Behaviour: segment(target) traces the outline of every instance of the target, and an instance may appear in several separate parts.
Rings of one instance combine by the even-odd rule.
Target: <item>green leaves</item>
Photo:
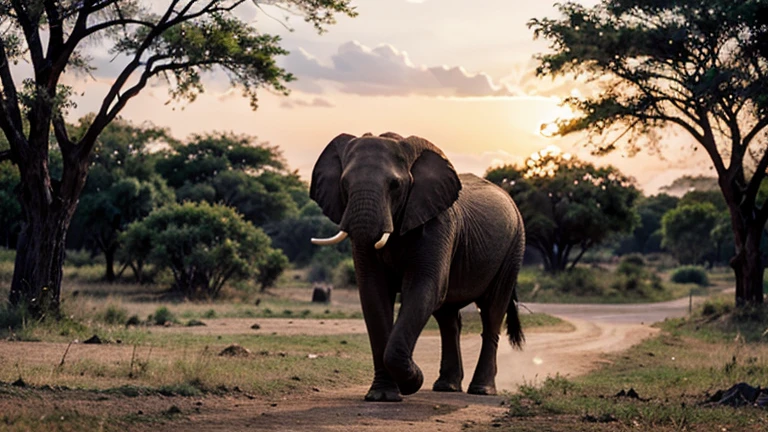
[[[262,230],[245,221],[234,209],[224,206],[190,202],[182,204],[174,204],[158,209],[141,221],[131,224],[122,237],[128,255],[134,259],[153,263],[160,268],[169,268],[173,272],[176,289],[190,297],[215,297],[227,281],[252,277],[260,266],[267,264],[274,266],[283,262],[276,254],[283,255],[270,248],[270,239]]]
[[[525,223],[527,243],[538,250],[545,262],[545,269],[554,272],[564,270],[571,261],[570,252],[576,248],[584,251],[604,241],[613,234],[630,232],[639,220],[633,205],[639,194],[631,179],[623,175],[613,167],[597,167],[574,158],[553,148],[535,154],[522,166],[507,166],[489,171],[485,177],[508,191],[520,209]]]

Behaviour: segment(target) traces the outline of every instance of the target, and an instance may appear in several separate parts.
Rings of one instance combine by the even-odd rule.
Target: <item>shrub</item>
[[[261,291],[265,291],[266,289],[274,286],[278,278],[285,270],[289,264],[288,258],[284,255],[282,251],[278,249],[271,249],[264,260],[258,265],[258,275],[256,279],[261,287]]]
[[[356,286],[357,283],[356,278],[354,263],[353,259],[349,258],[342,261],[337,265],[333,272],[333,282],[336,287],[345,287]]]
[[[132,223],[121,237],[127,253],[133,261],[148,261],[161,269],[168,268],[172,270],[175,289],[188,297],[216,297],[229,280],[244,280],[253,276],[261,264],[271,254],[270,239],[260,228],[256,228],[233,209],[226,206],[187,202],[183,204],[173,204],[157,209],[141,221]]]
[[[577,267],[558,275],[556,282],[558,288],[562,292],[578,295],[597,295],[601,294],[603,290],[595,273],[587,268]]]
[[[126,323],[128,319],[128,313],[126,309],[110,304],[104,313],[103,320],[108,324],[116,325],[120,324],[121,325]]]
[[[622,257],[619,264],[617,268],[617,272],[621,274],[628,275],[634,275],[638,274],[643,273],[646,265],[645,260],[640,254],[629,254]]]
[[[164,325],[176,322],[177,321],[175,316],[166,306],[161,306],[149,317],[148,321],[153,322],[157,325]]]
[[[678,268],[672,273],[671,280],[676,283],[693,283],[702,286],[707,286],[709,283],[707,275],[704,269],[698,266],[684,266]]]

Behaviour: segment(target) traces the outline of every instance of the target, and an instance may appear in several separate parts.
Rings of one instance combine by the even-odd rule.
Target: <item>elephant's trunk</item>
[[[372,244],[377,249],[383,248],[387,243],[390,234],[394,231],[389,198],[369,191],[357,191],[350,194],[349,200],[340,225],[342,230],[347,231],[353,242],[360,244]]]

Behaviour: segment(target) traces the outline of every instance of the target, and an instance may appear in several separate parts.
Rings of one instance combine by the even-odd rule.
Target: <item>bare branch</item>
[[[7,160],[11,160],[12,158],[12,154],[11,150],[6,150],[4,151],[0,151],[0,162],[3,162]]]

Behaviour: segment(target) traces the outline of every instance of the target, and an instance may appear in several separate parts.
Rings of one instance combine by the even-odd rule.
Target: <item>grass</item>
[[[518,393],[509,397],[509,415],[493,425],[492,430],[536,431],[540,430],[559,431],[589,430],[595,431],[638,430],[671,431],[768,431],[768,420],[763,409],[750,407],[732,408],[705,402],[718,390],[724,390],[742,381],[756,387],[768,383],[768,347],[759,336],[768,324],[765,309],[747,314],[723,312],[716,321],[703,314],[706,305],[692,319],[668,320],[661,324],[662,334],[644,342],[623,353],[612,356],[603,367],[585,376],[571,380],[558,376],[521,386]],[[631,388],[638,394],[639,398],[619,396],[621,391],[628,392]]]
[[[714,283],[707,287],[702,287],[693,283],[675,283],[670,281],[670,271],[657,271],[649,266],[646,271],[638,276],[625,275],[609,268],[604,268],[599,267],[578,267],[573,271],[554,276],[532,267],[524,267],[520,273],[518,283],[518,294],[521,302],[562,303],[586,303],[609,304],[662,302],[684,297],[690,294],[703,295],[714,292],[733,285],[733,273],[716,272],[711,278]]]

